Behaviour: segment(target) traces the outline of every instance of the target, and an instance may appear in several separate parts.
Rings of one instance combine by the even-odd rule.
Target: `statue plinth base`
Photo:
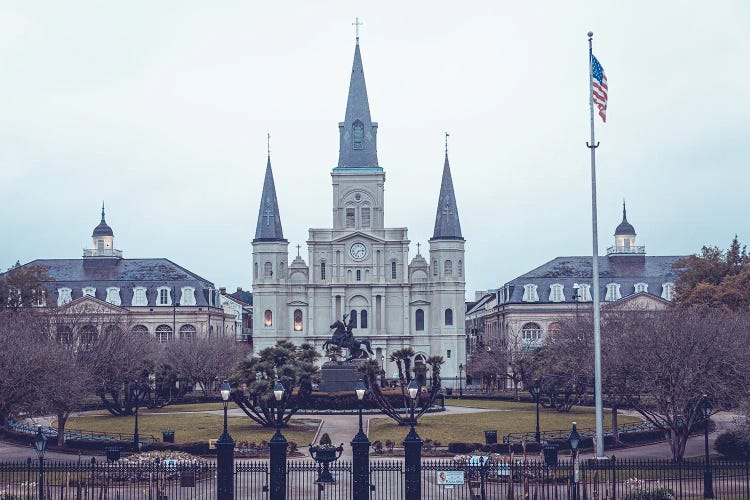
[[[330,361],[323,364],[321,368],[321,383],[318,390],[322,392],[353,392],[357,381],[363,377],[356,372],[360,364],[367,361],[367,359],[356,359],[348,362],[342,361]]]

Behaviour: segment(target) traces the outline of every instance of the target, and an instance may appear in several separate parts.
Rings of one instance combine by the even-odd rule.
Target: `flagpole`
[[[595,151],[599,144],[595,142],[593,92],[593,70],[592,66],[593,58],[592,44],[593,32],[588,32],[589,54],[589,74],[590,80],[589,84],[590,126],[590,142],[586,145],[590,149],[591,157],[592,210],[592,272],[594,337],[595,399],[596,443],[596,457],[604,457],[604,452],[602,386],[601,353],[600,310],[599,281],[597,210],[596,179],[596,166]]]

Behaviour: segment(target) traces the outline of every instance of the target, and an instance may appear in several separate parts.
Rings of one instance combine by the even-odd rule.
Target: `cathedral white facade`
[[[385,172],[377,160],[377,123],[371,120],[359,45],[357,41],[344,121],[339,124],[340,146],[338,165],[332,170],[332,227],[309,229],[308,264],[299,255],[289,264],[288,243],[283,234],[270,159],[267,164],[253,247],[254,347],[256,352],[283,339],[299,344],[309,342],[320,348],[331,336],[330,325],[347,313],[353,321],[355,337],[369,339],[378,361],[390,378],[396,366],[387,360],[393,351],[406,347],[412,347],[416,354],[414,362],[419,363],[434,355],[443,356],[442,377],[449,379],[458,376],[458,366],[466,361],[464,324],[465,274],[464,240],[462,236],[447,153],[445,158],[433,236],[429,241],[429,259],[418,254],[409,262],[409,238],[405,227],[385,228],[384,184]]]

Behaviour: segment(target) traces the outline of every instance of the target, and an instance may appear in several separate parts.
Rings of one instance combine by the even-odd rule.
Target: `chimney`
[[[241,298],[242,293],[243,289],[241,287],[237,287],[237,293],[240,297]]]
[[[219,289],[221,294],[226,294],[226,288],[224,287],[220,287]]]

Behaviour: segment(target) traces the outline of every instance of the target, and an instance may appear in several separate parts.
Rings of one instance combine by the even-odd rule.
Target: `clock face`
[[[358,242],[353,244],[350,248],[350,254],[354,260],[362,260],[366,257],[367,253],[367,248],[362,242]]]

